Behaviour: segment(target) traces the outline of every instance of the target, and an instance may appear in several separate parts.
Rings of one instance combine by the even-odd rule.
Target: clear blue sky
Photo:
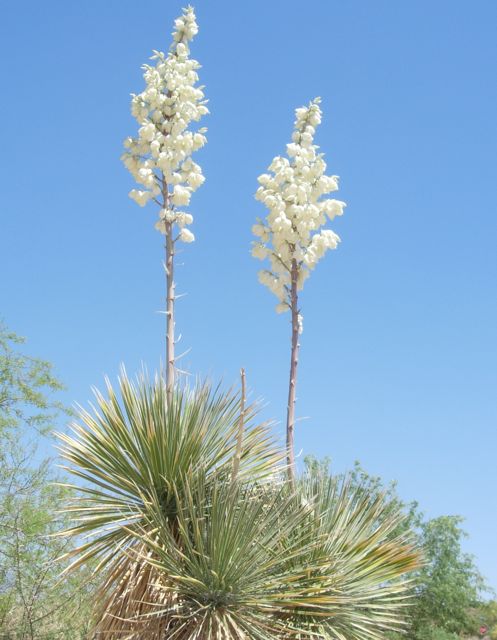
[[[208,180],[191,201],[197,242],[184,248],[177,289],[188,293],[178,307],[178,328],[191,352],[183,363],[191,372],[234,383],[243,364],[254,394],[268,401],[263,415],[284,421],[289,349],[288,317],[275,315],[273,297],[256,282],[260,264],[249,256],[252,223],[265,210],[253,198],[257,177],[290,139],[294,108],[322,95],[324,118],[316,139],[327,155],[330,171],[341,176],[340,197],[349,203],[345,216],[333,225],[343,243],[318,266],[301,297],[305,319],[298,393],[298,414],[309,418],[298,425],[296,448],[320,456],[331,456],[336,470],[348,469],[356,458],[371,472],[398,481],[402,497],[418,500],[428,516],[462,514],[471,537],[466,544],[493,585],[497,587],[496,533],[497,247],[496,193],[497,179],[497,4],[494,0],[394,2],[390,0],[334,2],[199,0],[196,6],[200,30],[193,47],[210,102],[208,145],[197,156]],[[163,283],[161,237],[153,228],[155,210],[138,208],[127,196],[134,182],[119,161],[123,139],[137,130],[129,112],[129,93],[143,89],[140,67],[155,48],[166,48],[181,2],[116,0],[77,2],[2,2],[0,58],[2,84],[0,282],[1,315],[12,329],[29,338],[29,352],[52,360],[68,389],[66,401],[85,403],[106,374],[114,377],[122,361],[132,373],[144,362],[154,371],[163,352]]]

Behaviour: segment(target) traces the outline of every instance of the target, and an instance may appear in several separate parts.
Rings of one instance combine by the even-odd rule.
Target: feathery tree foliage
[[[61,583],[58,579],[60,568],[55,559],[68,549],[68,541],[51,536],[68,523],[64,515],[53,513],[64,505],[68,491],[51,483],[55,478],[40,450],[63,407],[53,396],[63,387],[54,376],[50,363],[26,355],[22,350],[23,339],[0,324],[0,637],[20,639],[52,639],[66,637],[78,638],[85,630],[90,608],[90,599],[84,584],[87,572],[80,570]]]

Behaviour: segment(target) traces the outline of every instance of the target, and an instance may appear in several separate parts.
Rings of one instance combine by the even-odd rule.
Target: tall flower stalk
[[[252,229],[257,241],[253,242],[252,256],[262,260],[269,259],[270,267],[259,272],[259,281],[278,297],[277,312],[291,311],[291,350],[286,427],[286,442],[288,473],[291,480],[295,484],[295,464],[294,441],[296,392],[299,349],[299,337],[303,329],[303,319],[299,304],[299,293],[311,271],[328,250],[336,248],[340,239],[332,230],[322,228],[328,220],[343,214],[345,203],[339,200],[323,197],[338,189],[338,176],[325,176],[326,162],[314,142],[315,131],[321,120],[320,98],[315,98],[308,106],[296,109],[296,118],[291,143],[287,145],[287,157],[276,156],[268,169],[270,173],[262,174],[258,179],[260,185],[256,193],[256,199],[260,201],[270,210],[264,221],[259,219]]]
[[[191,155],[206,144],[205,128],[192,129],[192,123],[197,122],[208,112],[202,86],[198,86],[198,75],[199,63],[190,57],[189,43],[198,32],[194,9],[188,6],[174,23],[173,40],[168,54],[156,50],[151,58],[156,64],[143,66],[146,88],[139,94],[132,94],[131,111],[139,124],[138,137],[127,137],[124,143],[125,149],[122,160],[135,179],[144,188],[131,190],[130,197],[143,207],[152,200],[159,208],[158,220],[155,226],[165,237],[166,307],[166,384],[170,401],[175,380],[175,261],[177,242],[191,243],[196,239],[188,227],[193,221],[193,216],[182,208],[189,206],[192,193],[201,186],[204,180],[200,166],[192,161]]]

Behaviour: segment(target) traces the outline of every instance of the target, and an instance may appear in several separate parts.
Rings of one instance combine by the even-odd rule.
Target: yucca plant
[[[71,567],[95,561],[102,585],[96,599],[95,638],[161,640],[165,638],[221,640],[318,637],[354,640],[383,637],[386,630],[399,627],[398,617],[406,601],[408,582],[402,577],[417,565],[417,554],[408,537],[395,534],[400,515],[392,514],[382,496],[371,497],[322,473],[308,472],[293,488],[279,464],[285,455],[275,447],[267,426],[255,423],[255,407],[244,407],[244,394],[224,393],[204,385],[190,390],[177,390],[169,403],[165,383],[159,375],[151,384],[144,377],[135,385],[123,374],[120,380],[120,398],[108,383],[108,398],[97,393],[97,406],[92,413],[83,412],[71,435],[63,436],[62,452],[69,471],[83,480],[80,498],[70,508],[76,524],[67,533],[82,539]],[[233,462],[239,445],[240,463],[235,475]]]
[[[82,410],[80,414],[81,423],[73,423],[70,435],[60,434],[62,456],[68,464],[64,468],[85,482],[78,488],[81,495],[69,508],[77,523],[68,533],[79,536],[92,532],[92,541],[77,548],[78,564],[86,561],[87,555],[99,559],[99,568],[105,565],[114,555],[116,548],[124,547],[142,525],[145,505],[150,501],[158,501],[169,519],[176,515],[176,496],[182,492],[185,473],[200,469],[203,477],[228,475],[231,471],[239,427],[240,394],[232,392],[223,393],[206,385],[176,390],[169,402],[163,377],[158,375],[151,384],[143,374],[134,384],[123,371],[119,379],[120,398],[107,380],[107,398],[95,391],[97,404],[92,413]],[[275,465],[282,456],[275,446],[267,424],[253,424],[257,408],[253,405],[244,409],[244,432],[239,478],[259,479],[276,472]]]
[[[141,540],[150,520],[150,505],[160,504],[163,515],[174,529],[179,499],[188,488],[184,484],[186,477],[195,480],[197,472],[203,482],[208,483],[232,476],[233,456],[239,455],[238,481],[261,481],[277,472],[281,454],[275,446],[267,424],[255,424],[256,409],[254,405],[243,407],[243,440],[238,451],[240,426],[240,394],[232,392],[224,393],[207,385],[199,385],[192,389],[177,389],[169,401],[164,378],[159,375],[150,383],[144,375],[134,384],[123,371],[119,381],[119,395],[107,380],[107,397],[96,391],[96,405],[91,412],[80,410],[80,422],[72,424],[71,434],[60,434],[62,458],[66,461],[65,469],[80,480],[78,486],[79,496],[68,508],[75,525],[64,533],[75,537],[81,542],[71,554],[74,559],[68,571],[86,563],[94,564],[101,576],[105,574],[103,589],[96,600],[108,603],[107,609],[119,608],[119,618],[135,620],[155,597],[161,598],[153,587],[157,577],[143,559],[146,555]],[[100,606],[102,620],[108,621],[105,607]]]
[[[265,640],[290,637],[347,640],[381,639],[389,631],[401,629],[405,610],[410,594],[408,574],[419,565],[419,557],[409,534],[398,535],[396,531],[403,516],[399,513],[392,514],[383,495],[371,499],[351,483],[311,472],[303,477],[295,491],[288,479],[264,485],[239,484],[235,487],[220,481],[209,489],[196,487],[193,479],[184,485],[192,488],[178,503],[178,535],[172,534],[158,503],[153,510],[153,535],[144,534],[144,546],[151,550],[146,560],[158,573],[169,577],[163,588],[164,606],[149,614],[167,622],[167,638],[219,640]]]
[[[327,614],[314,619],[320,637],[343,640],[361,640],[385,638],[385,632],[402,630],[408,605],[412,595],[410,575],[420,564],[421,558],[411,531],[401,526],[406,516],[389,502],[385,494],[379,493],[372,495],[349,477],[332,477],[326,470],[316,467],[308,469],[298,481],[297,497],[301,504],[306,505],[309,515],[305,522],[307,539],[317,541],[308,558],[309,565],[324,559],[326,575],[332,585],[333,597],[327,606]]]
[[[151,511],[153,519],[143,537],[144,544],[150,551],[145,561],[167,579],[162,586],[166,605],[151,614],[167,622],[167,638],[241,639],[246,638],[262,639],[284,637],[289,633],[305,633],[307,616],[315,611],[326,612],[331,583],[323,573],[323,558],[315,558],[312,564],[308,561],[319,541],[301,538],[297,532],[305,532],[308,508],[295,509],[295,498],[285,483],[266,484],[236,483],[220,479],[213,485],[197,481],[192,477],[184,484],[190,488],[182,497],[178,496],[179,507],[176,530],[170,526],[158,503]]]

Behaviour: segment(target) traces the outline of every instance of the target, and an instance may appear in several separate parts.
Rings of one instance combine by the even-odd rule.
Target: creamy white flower
[[[291,308],[291,272],[296,273],[297,290],[301,290],[310,272],[327,251],[336,248],[340,240],[332,230],[322,228],[327,218],[332,219],[343,214],[346,203],[324,196],[338,189],[338,176],[325,175],[326,164],[314,141],[315,130],[321,121],[320,99],[316,99],[307,106],[297,109],[292,141],[286,147],[288,157],[275,156],[266,173],[258,177],[259,186],[254,197],[266,206],[269,211],[265,221],[259,221],[251,229],[257,240],[252,243],[252,255],[260,260],[269,259],[271,269],[259,272],[259,279],[278,299],[277,311],[282,312]],[[302,332],[303,320],[299,314],[299,331]]]
[[[260,243],[253,243],[252,251],[252,255],[257,258],[262,260],[268,257],[268,253],[269,253],[267,248],[264,244]]]
[[[195,239],[194,235],[191,231],[186,228],[182,228],[179,235],[180,240],[181,240],[186,243],[190,243],[194,241]]]
[[[346,205],[343,201],[332,199],[328,199],[320,203],[320,207],[323,212],[326,213],[330,220],[333,220],[335,216],[342,216],[343,212]]]
[[[195,190],[202,185],[205,180],[204,176],[199,172],[192,172],[187,175],[187,181],[190,187]]]
[[[131,96],[131,111],[139,125],[137,137],[127,137],[124,143],[125,151],[121,159],[136,181],[144,188],[140,190],[134,189],[129,194],[140,206],[144,206],[149,200],[164,201],[156,227],[164,234],[175,225],[182,227],[191,223],[194,218],[177,208],[189,204],[192,193],[202,185],[205,179],[199,165],[191,161],[191,155],[206,144],[205,128],[193,129],[192,125],[208,113],[203,88],[198,85],[198,75],[199,63],[190,57],[189,44],[198,31],[195,14],[189,6],[175,22],[173,40],[168,54],[155,50],[152,58],[153,64],[144,65],[145,88],[140,94]],[[181,232],[178,237],[185,242],[191,242],[194,235]]]
[[[177,214],[175,214],[175,218],[174,220],[178,226],[178,227],[182,228],[192,223],[193,221],[193,216],[191,216],[191,214],[185,212],[181,212]]]
[[[154,228],[158,230],[160,233],[165,234],[166,232],[166,228],[165,221],[164,219],[160,219],[155,223]]]
[[[191,194],[189,189],[180,185],[175,185],[171,199],[173,204],[179,206],[188,205],[190,201]]]
[[[129,192],[129,196],[138,204],[143,207],[149,201],[153,194],[148,191],[138,190],[134,189]]]

